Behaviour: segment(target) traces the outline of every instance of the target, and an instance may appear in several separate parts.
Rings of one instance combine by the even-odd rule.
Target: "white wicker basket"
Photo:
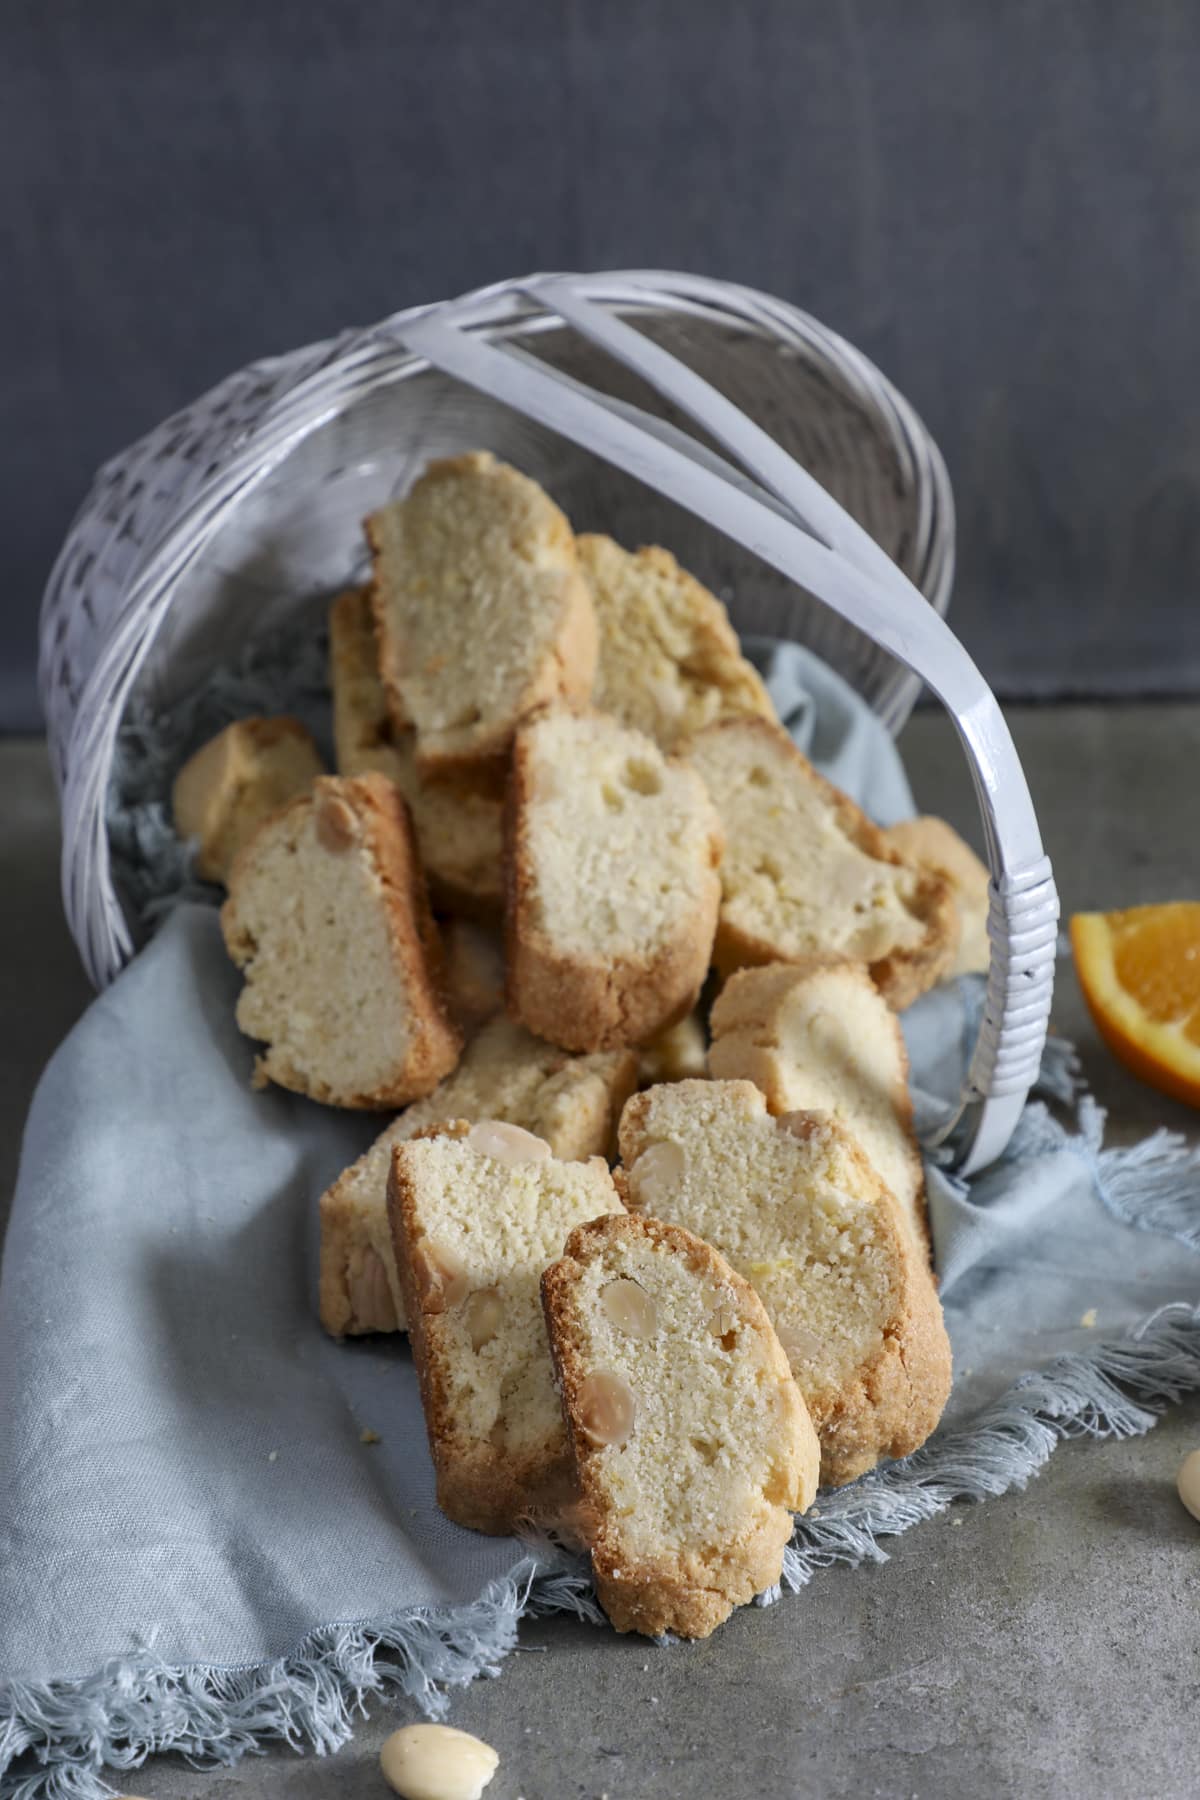
[[[738,628],[797,638],[846,676],[894,731],[906,719],[921,681],[861,631],[729,536],[619,468],[435,368],[405,345],[430,310],[414,308],[368,329],[252,366],[229,379],[102,468],[52,572],[42,614],[41,689],[63,804],[63,895],[69,924],[93,981],[107,984],[131,954],[134,940],[113,883],[105,814],[116,737],[133,696],[165,709],[196,688],[250,636],[362,573],[362,516],[406,485],[429,457],[485,445],[544,482],[579,528],[603,528],[627,543],[661,542],[726,598]],[[634,272],[571,278],[571,292],[626,320],[725,395],[843,505],[941,615],[948,602],[953,570],[953,508],[944,463],[920,420],[887,380],[850,345],[795,308],[750,290],[687,275]],[[679,427],[684,417],[538,298],[534,277],[483,290],[444,309],[476,340],[513,344],[564,374]],[[1035,1030],[1024,1037],[1014,1089],[1027,1072]]]
[[[205,669],[253,630],[359,572],[362,515],[404,484],[427,457],[486,443],[545,482],[580,526],[601,525],[626,542],[663,541],[729,600],[738,627],[798,638],[847,676],[895,731],[907,716],[920,683],[879,648],[755,559],[629,478],[449,382],[398,347],[402,313],[377,326],[241,370],[103,467],[69,534],[46,591],[41,628],[41,694],[64,807],[63,893],[70,927],[93,980],[103,986],[129,957],[131,939],[111,884],[103,840],[104,805],[116,732],[133,687],[167,704],[204,678]],[[941,613],[948,603],[953,569],[953,508],[938,449],[904,399],[853,347],[796,309],[746,289],[675,275],[613,274],[588,279],[587,292],[627,316],[735,400],[862,522]],[[481,332],[524,339],[553,365],[672,416],[584,340],[504,285],[470,297]],[[396,378],[333,418],[323,404],[328,375],[392,347]]]

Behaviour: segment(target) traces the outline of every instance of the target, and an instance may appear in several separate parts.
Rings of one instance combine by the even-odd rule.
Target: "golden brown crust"
[[[438,909],[492,921],[502,912],[503,892],[500,847],[500,814],[507,760],[475,767],[469,778],[432,781],[421,778],[416,766],[414,730],[397,728],[382,682],[369,589],[357,588],[341,593],[329,609],[330,669],[337,767],[342,775],[383,774],[399,787],[410,807],[430,893]]]
[[[935,984],[952,966],[958,946],[960,926],[951,886],[943,876],[898,854],[881,831],[849,797],[820,774],[781,728],[757,717],[724,720],[706,729],[705,737],[729,730],[760,733],[771,746],[791,758],[797,773],[816,789],[837,820],[845,836],[874,861],[910,869],[916,878],[916,888],[907,908],[926,926],[923,938],[914,946],[896,949],[869,965],[871,976],[892,1007],[899,1012]],[[713,961],[722,978],[742,967],[787,960],[777,943],[765,940],[734,926],[723,909],[716,936]]]
[[[397,734],[401,734],[380,679],[374,621],[369,590],[366,586],[346,589],[332,601],[329,612],[329,669],[336,764],[339,774],[353,776],[375,771],[398,781]]]
[[[533,918],[535,882],[528,845],[527,818],[533,795],[532,751],[528,727],[536,723],[536,716],[518,730],[514,742],[504,821],[506,1003],[509,1015],[546,1040],[576,1052],[607,1050],[639,1045],[685,1016],[695,1004],[708,971],[720,902],[719,862],[723,843],[714,821],[709,864],[696,883],[692,912],[672,938],[643,959],[615,958],[584,961],[575,953],[563,953]],[[679,764],[685,759],[668,758],[668,763]],[[591,709],[575,708],[578,717]]]
[[[707,1036],[701,1008],[697,1008],[657,1033],[638,1049],[637,1083],[638,1087],[648,1087],[687,1078],[702,1078],[708,1073],[707,1056]]]
[[[180,838],[197,840],[195,871],[202,879],[218,885],[227,885],[238,854],[266,821],[308,788],[316,777],[324,773],[324,765],[308,730],[297,717],[285,715],[251,717],[235,720],[198,749],[177,773],[172,788],[172,818]]]
[[[359,800],[366,840],[374,856],[392,924],[394,948],[417,1024],[417,1041],[407,1060],[406,1079],[371,1099],[373,1106],[403,1104],[429,1093],[457,1064],[464,1040],[446,1010],[441,942],[431,911],[426,884],[417,852],[410,811],[395,786],[380,776],[366,776],[356,784],[362,790]]]
[[[794,1108],[786,1089],[786,1072],[781,1065],[777,1014],[797,985],[821,970],[836,971],[841,978],[877,992],[866,965],[850,958],[813,956],[792,962],[753,966],[732,974],[715,1002],[710,1017],[709,1074],[716,1079],[748,1079],[764,1094],[769,1112],[776,1117]],[[889,1018],[896,1074],[887,1095],[909,1167],[914,1225],[927,1257],[931,1244],[925,1198],[924,1164],[913,1124],[913,1104],[909,1086],[909,1057],[899,1020],[893,1011]],[[906,1216],[902,1195],[896,1195]]]
[[[562,1399],[578,1506],[578,1526],[591,1555],[599,1600],[616,1631],[658,1636],[667,1631],[692,1639],[708,1636],[735,1608],[779,1581],[783,1550],[793,1531],[791,1510],[806,1510],[814,1497],[817,1471],[816,1446],[786,1359],[757,1294],[712,1246],[682,1228],[651,1217],[612,1214],[577,1227],[567,1240],[563,1255],[542,1276],[542,1304]],[[716,1550],[704,1545],[651,1558],[632,1550],[622,1537],[622,1523],[609,1506],[600,1472],[600,1454],[581,1426],[580,1388],[590,1370],[582,1351],[574,1298],[587,1263],[621,1237],[638,1238],[682,1260],[698,1275],[710,1277],[730,1293],[743,1328],[749,1329],[779,1388],[788,1417],[781,1417],[781,1437],[791,1430],[793,1452],[788,1482],[770,1513]]]
[[[948,822],[936,816],[927,815],[904,820],[888,828],[884,836],[901,855],[940,874],[950,883],[961,924],[960,944],[950,974],[986,973],[990,963],[990,943],[987,929],[990,879],[988,868]]]
[[[938,871],[960,889],[977,891],[985,898],[990,877],[986,866],[974,851],[947,821],[935,815],[922,815],[900,821],[884,830],[884,836],[897,852],[909,862],[927,865]]]
[[[885,1458],[903,1458],[924,1443],[941,1418],[951,1387],[951,1352],[932,1272],[894,1196],[848,1134],[827,1114],[791,1112],[775,1122],[792,1136],[828,1136],[857,1171],[856,1188],[872,1194],[875,1217],[873,1243],[892,1271],[891,1300],[878,1349],[832,1399],[806,1386],[801,1369],[796,1374],[821,1442],[821,1486],[844,1486]],[[644,1144],[654,1089],[633,1095],[624,1110],[618,1137],[623,1164],[632,1165]],[[631,1206],[628,1177],[623,1173],[616,1183],[624,1205]],[[730,1081],[724,1085],[759,1094],[749,1081]]]
[[[449,1018],[443,999],[441,945],[432,916],[407,806],[393,783],[375,773],[352,778],[326,776],[315,781],[312,792],[299,797],[272,817],[276,820],[319,806],[326,797],[348,806],[360,823],[363,847],[375,867],[388,920],[392,956],[403,984],[413,1026],[406,1056],[391,1078],[368,1091],[339,1092],[268,1050],[258,1059],[258,1073],[276,1084],[328,1104],[355,1110],[378,1110],[401,1106],[430,1092],[456,1066],[462,1046],[462,1036]],[[238,920],[237,890],[242,869],[250,869],[257,840],[251,841],[236,858],[230,877],[230,896],[221,910],[222,929],[230,956],[241,969],[252,960],[257,949]]]
[[[322,1324],[334,1336],[407,1329],[387,1217],[386,1192],[391,1147],[417,1133],[413,1116],[436,1121],[438,1111],[461,1118],[465,1103],[459,1073],[469,1078],[477,1052],[485,1052],[498,1035],[511,1041],[507,1064],[517,1064],[534,1049],[544,1052],[536,1085],[516,1098],[499,1089],[471,1100],[471,1116],[492,1118],[519,1125],[546,1140],[559,1161],[582,1161],[597,1155],[615,1156],[616,1131],[622,1107],[636,1085],[637,1058],[631,1050],[578,1059],[529,1039],[520,1029],[498,1020],[483,1028],[467,1051],[456,1075],[389,1123],[368,1150],[338,1177],[320,1198],[320,1315]]]
[[[922,1445],[936,1428],[949,1396],[952,1377],[951,1352],[932,1272],[896,1201],[856,1145],[847,1138],[846,1145],[863,1172],[877,1183],[878,1206],[886,1221],[880,1236],[896,1269],[893,1303],[876,1356],[860,1367],[831,1409],[811,1408],[821,1444],[821,1485],[844,1486],[885,1459],[904,1458]],[[817,1115],[823,1128],[841,1130],[831,1119]]]
[[[774,721],[776,714],[759,673],[746,659],[723,604],[661,546],[645,546],[632,553],[602,534],[581,534],[576,538],[580,561],[593,593],[600,629],[600,653],[594,693],[595,703],[627,724],[648,733],[668,752],[682,749],[694,731],[716,718],[754,713]]]
[[[472,888],[427,869],[426,873],[431,900],[440,912],[476,921],[482,924],[499,926],[503,912],[502,890],[493,892],[489,886]]]
[[[576,559],[574,534],[563,512],[538,488],[541,503],[540,536],[545,549],[559,553],[572,564],[564,586],[562,616],[539,670],[523,690],[512,718],[497,722],[489,732],[477,731],[469,748],[453,748],[431,742],[418,733],[417,762],[420,773],[427,776],[460,776],[502,781],[513,730],[521,717],[538,706],[556,699],[583,700],[590,696],[598,653],[598,634],[590,590]],[[401,686],[405,672],[404,647],[391,630],[377,575],[369,590],[380,650],[380,671],[394,721],[402,729],[408,721]],[[482,476],[513,489],[520,499],[537,484],[483,450],[430,462],[419,481],[431,485],[468,476]],[[375,514],[364,520],[365,533],[376,567],[384,551],[383,539]]]
[[[327,1190],[319,1203],[321,1218],[320,1230],[322,1250],[318,1280],[318,1316],[323,1327],[332,1337],[341,1338],[352,1328],[354,1312],[346,1269],[347,1260],[339,1245],[340,1228],[336,1223],[336,1213],[328,1213],[334,1223],[328,1223],[326,1202],[332,1190]]]
[[[388,1182],[388,1217],[435,1475],[438,1506],[457,1524],[491,1535],[510,1535],[531,1524],[545,1527],[556,1523],[571,1498],[571,1464],[566,1442],[539,1445],[520,1458],[508,1449],[467,1439],[459,1428],[447,1380],[448,1366],[442,1316],[430,1303],[431,1296],[418,1280],[417,1269],[426,1263],[420,1252],[424,1236],[405,1143],[394,1148]],[[471,1124],[459,1120],[426,1127],[411,1142],[430,1137],[467,1135]]]
[[[441,923],[445,988],[449,1007],[466,1034],[470,1036],[504,1007],[504,956],[502,939],[498,932],[452,915]]]
[[[320,1324],[334,1337],[402,1330],[394,1288],[394,1258],[363,1238],[352,1226],[346,1203],[347,1172],[321,1195],[319,1203],[320,1243],[318,1299]]]

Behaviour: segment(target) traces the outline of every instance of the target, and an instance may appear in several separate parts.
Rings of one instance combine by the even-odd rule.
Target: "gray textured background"
[[[8,228],[0,322],[7,472],[0,494],[5,565],[0,614],[0,728],[33,724],[34,611],[57,543],[97,461],[236,365],[394,308],[537,267],[669,266],[733,277],[793,298],[860,343],[913,399],[945,449],[959,498],[961,567],[953,618],[1002,693],[1175,691],[1200,688],[1200,104],[1200,9],[1189,0],[1012,0],[1012,4],[787,0],[484,0],[475,6],[430,0],[205,0],[7,0],[0,8],[0,221]]]

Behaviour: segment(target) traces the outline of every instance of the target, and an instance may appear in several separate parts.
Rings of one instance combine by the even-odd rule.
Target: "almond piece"
[[[319,796],[315,811],[317,840],[323,848],[333,854],[344,854],[353,848],[359,840],[360,830],[358,818],[352,807],[337,795]]]
[[[577,1407],[581,1427],[591,1443],[597,1447],[618,1446],[626,1442],[633,1432],[636,1405],[633,1392],[621,1378],[610,1371],[596,1370],[585,1377],[578,1390]]]
[[[626,1335],[642,1340],[653,1338],[657,1328],[657,1305],[652,1296],[635,1280],[623,1278],[608,1283],[603,1290],[601,1300],[603,1311],[614,1328]]]
[[[545,1140],[518,1126],[499,1120],[481,1120],[473,1125],[465,1140],[470,1149],[503,1163],[513,1165],[528,1162],[540,1162],[549,1159],[552,1154],[551,1147]]]

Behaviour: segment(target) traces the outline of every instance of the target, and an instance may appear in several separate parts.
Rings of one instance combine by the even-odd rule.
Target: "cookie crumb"
[[[1096,1325],[1097,1317],[1096,1309],[1093,1307],[1086,1310],[1080,1319],[1080,1325],[1085,1328],[1091,1329]]]
[[[379,1434],[369,1427],[364,1427],[360,1434],[360,1442],[366,1445],[374,1445],[380,1443],[382,1440]]]

